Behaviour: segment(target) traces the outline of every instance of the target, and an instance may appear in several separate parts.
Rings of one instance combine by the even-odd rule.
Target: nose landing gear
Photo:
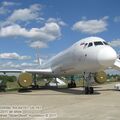
[[[70,84],[69,82],[68,84],[68,88],[76,88],[76,84],[75,81],[71,80]]]
[[[94,92],[94,91],[93,87],[85,87],[85,94],[93,94]]]
[[[94,89],[91,85],[92,81],[92,74],[91,73],[87,73],[89,74],[84,73],[84,79],[86,82],[86,84],[84,86],[84,93],[87,94],[93,94],[94,93]]]
[[[76,88],[76,82],[75,84],[74,76],[71,76],[71,80],[68,84],[68,88]]]

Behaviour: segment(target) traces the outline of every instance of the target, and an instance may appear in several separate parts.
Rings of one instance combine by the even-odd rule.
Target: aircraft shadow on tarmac
[[[76,89],[72,88],[63,88],[49,87],[39,87],[41,88],[31,89],[33,88],[26,89],[22,89],[17,92],[22,93],[26,93],[33,92],[37,90],[37,91],[40,90],[41,91],[42,90],[46,91],[44,90],[50,90],[63,93],[67,93],[69,94],[64,94],[52,93],[48,94],[50,93],[37,94],[40,95],[66,95],[70,94],[79,95],[84,95],[85,94],[83,88],[82,89],[78,89],[74,88]],[[92,95],[96,95],[100,94],[99,90],[95,90],[93,94],[89,94]],[[36,94],[32,94],[30,95],[34,95]]]
[[[98,89],[95,91],[117,91],[114,89]]]
[[[85,95],[84,90],[74,89],[68,88],[70,89],[57,89],[54,91],[61,92],[70,94],[79,95]],[[101,93],[95,90],[93,94],[87,94],[90,95],[97,95]],[[53,90],[54,90],[54,89],[53,88]]]

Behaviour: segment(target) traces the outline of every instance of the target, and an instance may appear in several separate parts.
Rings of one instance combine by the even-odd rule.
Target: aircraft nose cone
[[[98,60],[100,65],[107,67],[108,67],[112,66],[117,58],[117,55],[114,49],[110,47],[106,47],[108,48],[103,48],[103,49],[99,51],[98,56]]]

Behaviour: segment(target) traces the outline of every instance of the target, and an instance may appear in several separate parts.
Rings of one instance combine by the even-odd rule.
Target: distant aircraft
[[[117,57],[117,55],[115,51],[104,39],[97,37],[87,37],[89,38],[82,39],[74,44],[69,48],[61,52],[49,60],[45,63],[40,66],[40,69],[34,69],[14,70],[0,70],[0,72],[6,73],[7,72],[21,72],[20,76],[19,74],[18,83],[23,87],[27,87],[31,85],[32,83],[32,74],[40,74],[49,76],[53,76],[55,78],[60,77],[58,76],[73,75],[83,73],[84,78],[86,82],[85,89],[85,94],[91,94],[94,92],[93,88],[91,84],[92,83],[92,79],[94,76],[95,81],[98,83],[102,83],[106,81],[106,73],[103,71],[111,67],[120,69],[120,61]],[[69,87],[71,87],[75,86],[75,82],[74,85],[72,80],[70,84],[69,82]]]

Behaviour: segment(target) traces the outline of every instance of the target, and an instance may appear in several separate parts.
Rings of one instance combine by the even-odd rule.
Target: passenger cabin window
[[[95,46],[102,45],[104,44],[100,41],[96,42],[94,42],[94,44]]]
[[[93,43],[91,41],[88,45],[88,47],[94,46],[93,45]]]

